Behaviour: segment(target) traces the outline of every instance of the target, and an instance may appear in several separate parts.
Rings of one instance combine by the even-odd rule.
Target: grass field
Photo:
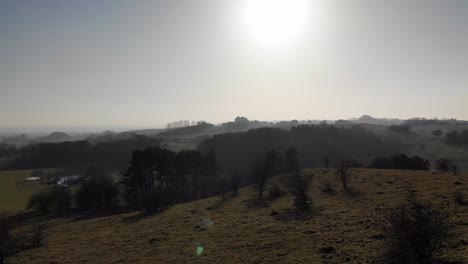
[[[333,172],[317,169],[307,171],[314,174],[312,193],[315,211],[308,217],[297,219],[291,216],[291,196],[285,196],[262,207],[252,206],[250,200],[255,195],[250,187],[241,189],[240,194],[222,203],[220,196],[177,205],[162,213],[150,216],[136,212],[90,217],[75,216],[71,219],[54,219],[48,221],[46,245],[40,248],[25,251],[10,259],[8,263],[382,263],[379,259],[383,245],[377,221],[386,210],[403,202],[409,190],[435,203],[441,203],[451,212],[451,220],[455,227],[454,234],[443,255],[456,263],[468,263],[468,249],[466,245],[468,230],[468,207],[455,204],[454,195],[458,191],[468,196],[467,175],[434,174],[429,171],[405,171],[360,169],[354,170],[351,184],[358,196],[350,198],[343,192]],[[328,180],[337,193],[331,195],[321,191]],[[210,219],[214,224],[208,227],[203,226],[203,219]],[[323,247],[332,247],[331,252],[320,252]],[[196,254],[197,248],[201,254]]]
[[[31,176],[32,171],[28,170],[22,171],[0,171],[0,212],[4,212],[19,211],[24,210],[31,195],[46,187],[46,185],[41,184],[38,182],[26,182],[26,178]]]

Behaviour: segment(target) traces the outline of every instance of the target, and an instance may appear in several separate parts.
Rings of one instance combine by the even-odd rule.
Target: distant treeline
[[[448,144],[460,146],[463,145],[468,145],[468,129],[464,129],[462,132],[454,131],[446,133],[446,143]]]
[[[203,121],[200,121],[195,124],[189,125],[189,122],[188,124],[176,125],[178,122],[168,124],[168,130],[160,133],[156,136],[161,137],[168,137],[184,135],[195,134],[199,133],[207,129],[214,127],[214,125]]]
[[[86,169],[90,164],[108,168],[112,170],[120,170],[126,167],[133,151],[136,149],[141,149],[159,144],[159,140],[145,136],[136,136],[130,139],[110,141],[96,144],[92,144],[87,141],[82,141],[55,143],[41,143],[28,145],[13,152],[10,150],[9,155],[13,157],[3,165],[4,169],[27,169],[52,168]]]
[[[467,124],[468,122],[464,121],[460,121],[456,119],[441,119],[443,120],[437,119],[415,118],[412,118],[414,119],[409,119],[404,122],[403,124],[409,126],[419,126],[438,125],[450,125]]]
[[[417,156],[409,157],[404,154],[397,154],[389,157],[382,157],[376,158],[371,162],[369,166],[370,168],[387,169],[410,170],[428,170],[430,167],[430,163],[426,160]]]
[[[386,142],[377,136],[357,125],[347,128],[339,128],[332,125],[321,124],[319,125],[299,125],[288,130],[277,128],[260,128],[243,132],[219,134],[207,139],[200,144],[197,149],[203,155],[213,154],[223,171],[236,171],[243,175],[247,173],[256,159],[272,149],[281,152],[293,146],[298,152],[300,158],[299,162],[304,167],[322,167],[325,156],[332,166],[343,160],[354,160],[367,165],[374,158],[403,152],[406,147],[401,144],[393,142]],[[160,145],[161,141],[156,138],[144,136],[135,136],[129,139],[116,140],[94,144],[84,141],[56,143],[42,143],[29,145],[19,149],[3,149],[9,158],[3,164],[3,169],[29,169],[48,168],[85,169],[91,165],[105,167],[114,171],[121,171],[126,168],[133,151],[139,149]],[[200,122],[198,125],[180,129],[196,129],[213,125]],[[179,129],[175,129],[169,132],[175,132]]]
[[[203,153],[208,153],[213,152],[222,168],[229,170],[238,170],[242,172],[247,172],[252,163],[260,156],[272,149],[274,149],[281,152],[290,147],[294,147],[298,152],[300,158],[299,162],[304,167],[315,167],[322,166],[324,157],[327,157],[331,164],[337,163],[342,160],[349,160],[351,159],[366,163],[370,162],[374,157],[401,152],[404,146],[396,143],[387,143],[368,131],[358,126],[354,126],[351,128],[339,128],[334,126],[322,124],[324,125],[300,125],[289,130],[285,130],[276,128],[263,128],[251,130],[246,132],[230,133],[216,135],[205,141],[199,146],[199,150]]]
[[[411,126],[405,125],[392,125],[388,127],[388,129],[389,131],[402,134],[406,134],[411,133]]]

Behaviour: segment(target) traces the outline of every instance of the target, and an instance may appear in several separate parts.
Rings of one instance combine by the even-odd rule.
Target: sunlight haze
[[[207,0],[193,1],[17,1],[0,1],[0,126],[137,126],[160,127],[173,120],[206,120],[213,123],[231,120],[238,115],[259,120],[315,119],[334,119],[358,117],[364,114],[380,117],[410,118],[418,116],[429,117],[468,119],[468,2],[455,0],[445,1],[356,1],[254,0],[232,1]]]

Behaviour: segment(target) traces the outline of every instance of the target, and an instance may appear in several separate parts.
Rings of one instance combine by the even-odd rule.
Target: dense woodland
[[[401,152],[405,149],[404,145],[394,142],[390,143],[384,141],[373,134],[357,126],[350,128],[340,128],[329,125],[301,125],[287,130],[272,128],[263,128],[237,133],[228,133],[214,136],[206,140],[199,146],[199,150],[203,153],[213,152],[217,160],[222,168],[229,171],[234,170],[245,172],[249,170],[250,164],[260,156],[270,150],[274,149],[281,152],[290,147],[294,147],[299,153],[299,162],[304,167],[315,167],[322,166],[324,157],[327,157],[331,165],[335,165],[342,160],[355,160],[367,164],[374,158],[378,156],[389,155]]]
[[[130,139],[110,141],[96,144],[92,144],[87,141],[80,141],[56,143],[40,143],[28,145],[22,148],[8,151],[9,160],[2,166],[6,169],[28,169],[51,168],[64,168],[74,170],[83,171],[90,165],[97,165],[101,167],[106,167],[110,170],[120,170],[126,167],[130,158],[132,151],[136,149],[141,149],[150,146],[158,145],[160,141],[151,137],[143,136],[136,136]]]

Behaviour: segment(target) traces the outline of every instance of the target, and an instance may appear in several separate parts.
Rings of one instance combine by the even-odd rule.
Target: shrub
[[[330,194],[334,194],[335,192],[334,187],[333,189],[332,185],[330,181],[324,181],[321,183],[322,187],[322,192]]]
[[[308,193],[310,188],[311,178],[303,174],[299,171],[294,171],[288,175],[288,185],[290,193],[294,196],[294,205],[297,209],[302,210],[309,210],[312,203],[312,200]]]
[[[407,202],[392,210],[386,215],[382,224],[382,228],[386,239],[385,241],[387,245],[386,259],[392,263],[418,263],[422,264],[431,263],[436,253],[440,252],[450,232],[450,226],[448,220],[448,214],[443,208],[421,200],[412,194],[407,200]]]
[[[443,136],[443,131],[439,129],[434,130],[432,131],[432,135],[436,136],[438,139],[442,134]]]
[[[452,160],[446,158],[442,158],[436,161],[436,169],[443,172],[447,172],[451,170],[452,169],[454,165]],[[456,166],[455,167],[456,169]]]
[[[277,199],[285,195],[284,191],[276,184],[271,184],[268,189],[268,199],[272,201]]]
[[[43,245],[44,245],[45,235],[45,231],[44,233],[45,228],[45,224],[41,223],[33,226],[32,231],[32,238],[31,245],[34,247],[39,247]]]
[[[27,209],[34,209],[38,211],[44,212],[52,210],[58,214],[66,213],[68,217],[71,206],[72,197],[69,188],[60,186],[54,186],[53,188],[43,191],[31,196],[28,204]]]
[[[52,208],[53,201],[51,196],[49,192],[43,191],[38,193],[31,196],[28,203],[27,208],[28,209],[34,209],[42,212],[47,211]]]

